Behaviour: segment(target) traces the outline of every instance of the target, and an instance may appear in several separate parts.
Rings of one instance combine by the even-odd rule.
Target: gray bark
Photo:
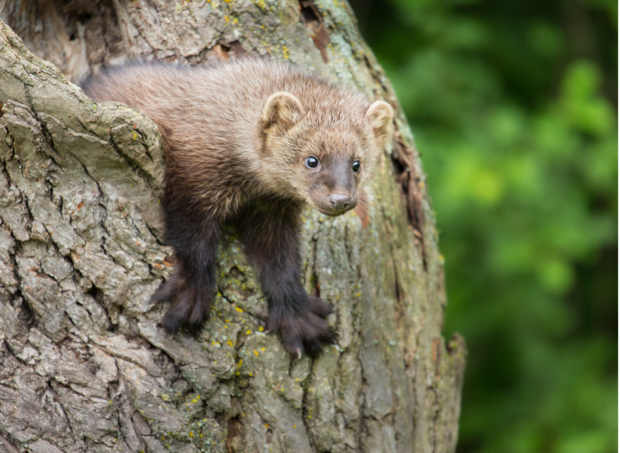
[[[0,21],[0,452],[259,452],[454,452],[466,351],[463,340],[457,336],[446,345],[440,333],[446,304],[442,260],[423,173],[408,127],[388,80],[359,34],[350,6],[344,1],[281,0],[183,0],[175,3],[159,0],[64,2],[57,0],[0,1],[0,16],[16,33]],[[163,160],[159,134],[152,122],[138,112],[118,104],[95,104],[72,84],[102,66],[137,58],[202,64],[213,59],[236,58],[243,54],[265,55],[305,65],[340,82],[353,85],[373,99],[386,99],[398,111],[394,144],[386,153],[372,184],[372,217],[366,229],[353,213],[331,220],[309,209],[304,214],[304,262],[307,287],[337,307],[331,321],[341,340],[316,360],[290,358],[275,336],[263,334],[259,318],[267,309],[254,271],[241,253],[239,240],[230,233],[219,248],[218,291],[212,318],[197,338],[182,333],[167,337],[158,324],[166,307],[149,305],[149,297],[171,272],[172,250],[164,246],[160,206]]]

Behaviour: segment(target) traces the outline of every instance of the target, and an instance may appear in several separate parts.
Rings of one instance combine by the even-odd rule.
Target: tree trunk
[[[441,335],[445,306],[443,267],[425,181],[412,137],[389,81],[359,34],[350,6],[344,1],[204,0],[93,0],[89,2],[52,0],[0,0],[0,16],[22,38],[24,43],[0,20],[0,452],[354,452],[454,452],[466,351],[463,340],[457,336],[446,346]],[[255,273],[240,251],[240,242],[231,231],[219,247],[218,290],[212,317],[198,337],[165,334],[158,324],[166,307],[149,305],[149,298],[171,271],[171,249],[164,246],[159,200],[164,166],[159,134],[152,122],[135,110],[116,104],[95,104],[72,84],[102,67],[137,58],[200,64],[247,54],[290,60],[391,103],[397,113],[395,138],[374,178],[372,215],[367,229],[353,213],[331,219],[309,209],[305,212],[303,240],[306,287],[334,305],[337,313],[329,319],[341,337],[338,346],[328,347],[318,360],[290,358],[275,335],[264,335],[259,318],[267,309]]]

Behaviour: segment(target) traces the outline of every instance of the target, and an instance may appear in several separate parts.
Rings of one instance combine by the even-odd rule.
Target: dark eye
[[[356,173],[358,173],[360,171],[361,167],[361,165],[359,161],[355,161],[352,166],[352,170]]]
[[[310,156],[311,157],[307,157],[305,161],[306,166],[311,169],[315,169],[319,167],[319,161],[316,157]]]

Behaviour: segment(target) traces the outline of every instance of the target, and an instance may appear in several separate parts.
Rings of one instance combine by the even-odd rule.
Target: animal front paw
[[[308,296],[307,303],[301,309],[280,311],[276,310],[270,312],[267,325],[269,331],[278,333],[285,349],[288,353],[299,356],[306,354],[315,357],[322,352],[321,342],[335,343],[339,337],[329,326],[325,318],[333,312],[333,308],[318,297]]]
[[[167,332],[174,334],[182,327],[194,334],[198,333],[201,329],[203,325],[209,318],[211,305],[212,295],[208,293],[203,289],[179,275],[175,274],[152,296],[151,300],[155,303],[172,302],[162,321],[162,325]]]

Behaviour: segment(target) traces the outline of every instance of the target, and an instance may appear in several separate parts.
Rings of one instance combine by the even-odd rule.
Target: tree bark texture
[[[442,261],[424,177],[408,126],[387,78],[359,34],[350,6],[343,0],[193,0],[97,0],[87,1],[33,0],[0,1],[0,87],[0,452],[420,452],[454,452],[466,351],[463,340],[457,336],[446,345],[441,335],[446,304]],[[333,220],[309,209],[304,212],[303,254],[306,288],[336,306],[330,321],[341,337],[318,360],[292,358],[284,352],[277,337],[263,334],[260,319],[267,307],[252,267],[246,262],[234,231],[228,231],[218,254],[218,291],[212,316],[199,336],[166,335],[158,324],[166,307],[149,305],[149,298],[172,270],[172,250],[164,246],[160,202],[164,165],[159,133],[149,118],[121,104],[91,102],[73,83],[104,66],[138,58],[196,64],[244,55],[266,56],[302,64],[330,78],[362,90],[372,99],[385,99],[397,110],[395,137],[372,181],[372,216],[366,229],[352,212]]]

